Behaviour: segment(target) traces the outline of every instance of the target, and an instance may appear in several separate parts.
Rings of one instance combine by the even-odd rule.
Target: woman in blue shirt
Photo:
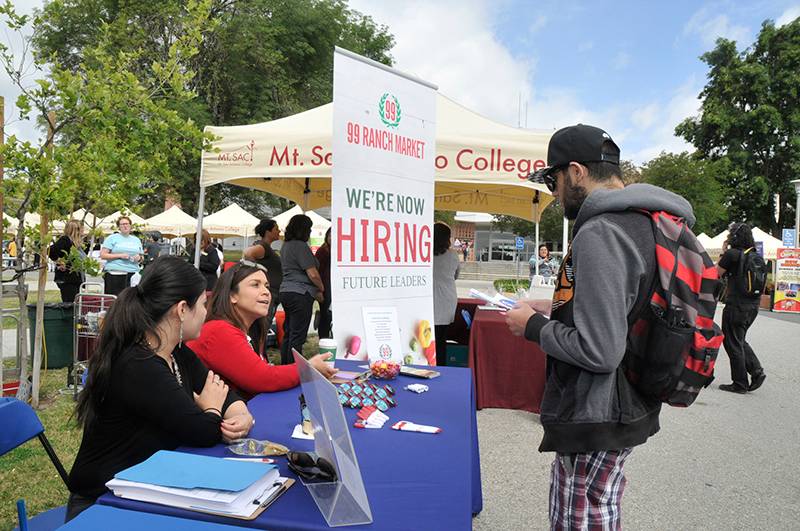
[[[130,218],[122,215],[117,221],[119,232],[112,235],[105,239],[102,245],[100,259],[105,260],[104,271],[105,293],[109,294],[118,295],[126,288],[130,286],[131,277],[140,271],[143,254],[143,248],[140,240],[135,236],[131,235],[132,224]]]

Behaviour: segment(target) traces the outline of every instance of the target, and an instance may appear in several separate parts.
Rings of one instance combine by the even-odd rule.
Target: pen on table
[[[223,459],[229,460],[249,462],[256,462],[273,463],[275,462],[272,458],[258,457],[226,457]]]

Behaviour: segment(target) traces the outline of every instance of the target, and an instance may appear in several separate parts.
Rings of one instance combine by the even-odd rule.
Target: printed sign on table
[[[333,166],[332,189],[332,294],[334,317],[334,337],[338,343],[337,357],[362,360],[377,354],[367,338],[362,312],[364,308],[395,307],[402,361],[408,363],[435,364],[435,341],[433,337],[432,230],[433,219],[436,95],[435,87],[347,51],[337,48],[334,59]]]

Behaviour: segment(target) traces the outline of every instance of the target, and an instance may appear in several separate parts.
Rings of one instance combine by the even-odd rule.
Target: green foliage
[[[446,211],[434,210],[434,222],[443,222],[452,228],[455,223],[455,218],[456,212],[452,211]]]
[[[516,294],[517,290],[520,289],[528,290],[530,287],[530,279],[518,279],[503,278],[501,279],[495,279],[493,282],[494,289],[498,292],[512,293]]]
[[[747,221],[769,230],[793,225],[795,193],[790,181],[800,174],[800,18],[777,29],[770,20],[764,23],[755,43],[743,51],[737,51],[736,42],[718,38],[715,48],[701,57],[709,65],[708,82],[702,92],[702,115],[683,121],[675,131],[694,145],[702,157],[714,160],[726,160],[730,165],[719,177],[726,187],[729,220]],[[781,202],[779,223],[774,222],[774,194],[780,194]]]
[[[100,262],[91,257],[84,254],[75,247],[71,247],[69,253],[62,261],[65,266],[71,271],[76,272],[82,272],[89,276],[99,277],[103,275],[103,270]]]
[[[203,28],[196,54],[179,58],[180,68],[197,73],[187,83],[198,98],[170,101],[171,108],[181,116],[204,125],[240,125],[273,120],[327,103],[331,100],[333,48],[338,45],[386,64],[391,64],[389,53],[394,41],[387,28],[375,24],[372,19],[352,10],[341,0],[214,0],[210,2],[209,21]],[[190,25],[184,8],[185,0],[165,0],[157,2],[119,2],[115,0],[60,0],[48,3],[39,15],[41,20],[34,43],[40,55],[70,71],[79,70],[91,57],[86,54],[100,37],[105,38],[107,53],[139,51],[130,57],[130,71],[140,76],[151,70],[157,75],[169,66],[150,68],[153,62],[163,62]],[[188,157],[165,157],[171,172],[170,182],[151,186],[157,193],[142,196],[138,204],[145,204],[148,211],[160,210],[164,196],[172,192],[180,198],[184,210],[195,211],[198,192],[199,155],[197,150]],[[210,212],[236,201],[259,217],[290,207],[287,201],[234,186],[214,186],[207,191],[206,203]]]
[[[727,192],[718,179],[724,179],[730,172],[728,160],[710,161],[686,153],[676,154],[662,152],[659,156],[644,165],[641,174],[643,182],[659,186],[683,196],[692,204],[697,221],[693,229],[696,234],[704,232],[712,236],[723,230],[726,224],[726,212],[724,207]]]

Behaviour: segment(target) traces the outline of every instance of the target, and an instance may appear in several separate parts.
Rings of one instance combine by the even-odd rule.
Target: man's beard
[[[577,217],[580,209],[587,196],[587,192],[585,188],[573,185],[570,177],[566,176],[566,179],[564,183],[564,197],[562,203],[564,210],[564,216],[569,220],[575,220]]]

